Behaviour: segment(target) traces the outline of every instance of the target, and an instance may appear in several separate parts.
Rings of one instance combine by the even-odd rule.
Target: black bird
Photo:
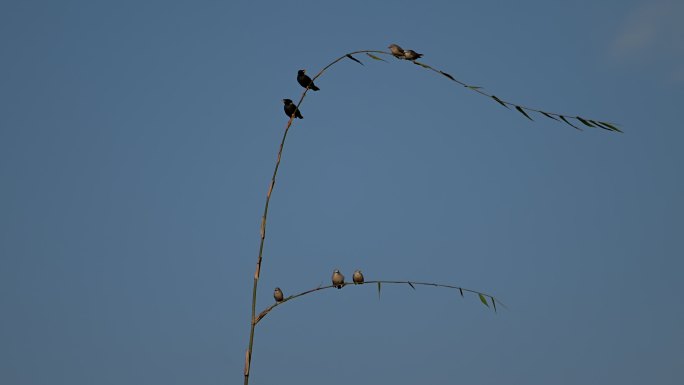
[[[296,113],[295,117],[301,119],[303,119],[303,117],[299,110],[298,110],[296,105],[295,105],[291,99],[283,99],[284,104],[284,108],[285,114],[290,118],[295,111],[296,109]]]
[[[306,70],[302,69],[298,71],[297,80],[300,85],[305,88],[308,87],[312,90],[316,91],[320,90],[313,82],[311,78],[305,74],[305,71]]]

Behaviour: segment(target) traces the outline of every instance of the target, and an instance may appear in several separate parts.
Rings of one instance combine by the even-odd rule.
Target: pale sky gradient
[[[614,60],[636,63],[646,62],[650,65],[662,62],[673,81],[678,82],[684,81],[684,43],[684,23],[681,22],[684,15],[684,2],[673,0],[655,0],[642,3],[633,9],[622,21],[622,25],[617,32],[613,47]]]

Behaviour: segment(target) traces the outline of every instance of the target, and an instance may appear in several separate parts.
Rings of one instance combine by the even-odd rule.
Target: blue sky
[[[494,294],[509,306],[495,315],[471,296],[462,299],[454,292],[427,288],[383,287],[381,300],[370,286],[323,291],[280,306],[258,325],[251,383],[372,383],[679,384],[684,373],[684,304],[679,297],[684,250],[684,195],[681,106],[684,96],[684,6],[676,0],[489,3],[439,1],[377,3],[352,1],[330,3],[312,2],[147,1],[4,1],[0,6],[0,309],[0,379],[7,384],[239,384],[248,336],[252,277],[258,249],[260,216],[285,121],[281,98],[298,99],[302,90],[294,78],[301,67],[313,74],[338,56],[359,49],[384,49],[392,42],[425,54],[425,62],[505,99],[541,109],[619,123],[624,135],[591,128],[581,132],[536,115],[533,121],[403,60],[381,63],[360,55],[366,66],[343,60],[316,82],[322,91],[309,94],[289,135],[271,207],[257,308],[272,304],[272,288],[279,285],[287,295],[327,283],[333,269],[363,269],[367,279],[431,281],[454,284]]]

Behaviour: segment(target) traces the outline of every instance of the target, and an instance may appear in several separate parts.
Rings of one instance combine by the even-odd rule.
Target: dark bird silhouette
[[[299,110],[298,110],[296,105],[295,105],[291,99],[283,99],[284,105],[284,109],[285,113],[288,117],[292,117],[293,112],[294,114],[296,109],[296,113],[295,117],[301,119],[303,119],[303,117]]]
[[[412,50],[406,50],[405,49],[404,54],[405,59],[413,61],[422,57],[423,55],[416,52]]]
[[[305,88],[309,87],[310,90],[316,91],[320,90],[313,82],[311,78],[305,74],[305,71],[306,70],[302,69],[298,71],[297,80],[300,85]]]

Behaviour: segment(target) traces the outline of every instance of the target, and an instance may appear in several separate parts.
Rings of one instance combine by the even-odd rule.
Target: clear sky
[[[459,285],[497,295],[509,308],[494,314],[471,296],[463,299],[453,291],[403,286],[383,287],[381,299],[371,285],[319,292],[278,307],[258,325],[252,370],[252,384],[681,384],[684,373],[684,302],[680,297],[684,264],[684,133],[681,114],[684,98],[684,3],[678,0],[461,2],[451,1],[240,2],[236,1],[2,1],[0,5],[0,381],[4,384],[240,384],[248,336],[252,278],[258,250],[260,217],[285,119],[281,98],[299,99],[302,89],[295,80],[298,68],[314,73],[343,53],[363,49],[384,49],[392,42],[425,54],[423,61],[507,100],[536,108],[618,123],[625,134],[595,129],[580,131],[537,115],[534,122],[440,76],[404,61],[379,62],[360,55],[365,67],[345,59],[315,82],[322,90],[308,95],[289,136],[272,202],[257,308],[270,306],[275,285],[290,294],[328,283],[333,269],[363,269],[367,279],[431,281]]]

